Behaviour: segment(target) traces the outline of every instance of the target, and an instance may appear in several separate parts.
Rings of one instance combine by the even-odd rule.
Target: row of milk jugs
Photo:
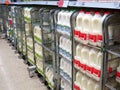
[[[103,13],[99,12],[95,12],[91,11],[92,12],[86,12],[82,10],[81,10],[77,16],[76,19],[76,25],[74,29],[74,31],[75,39],[80,42],[85,44],[89,44],[88,43],[95,46],[101,46],[102,44],[103,39],[102,28],[103,30],[102,26],[103,22],[105,19],[110,13],[108,12]],[[110,31],[109,29],[109,38],[112,38],[112,27],[109,27]]]
[[[74,66],[79,70],[89,76],[97,80],[98,81],[100,80],[101,74],[102,65],[103,57],[103,53],[100,51],[92,48],[86,47],[88,46],[84,46],[80,44],[76,46],[76,53],[74,61]],[[113,60],[109,62],[108,65],[108,69],[109,73],[111,73],[115,70],[116,70],[119,64],[119,60]],[[109,54],[109,59],[116,58],[114,55]]]
[[[97,82],[91,78],[79,72],[77,72],[76,75],[76,80],[74,82],[74,90],[101,90],[100,87],[100,83]],[[118,86],[117,85],[117,82],[113,79],[110,80],[112,81],[108,83],[114,87]],[[104,90],[109,90],[107,88]]]

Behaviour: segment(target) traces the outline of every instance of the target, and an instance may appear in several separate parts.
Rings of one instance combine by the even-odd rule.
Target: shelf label
[[[69,2],[70,1],[59,0],[58,5],[58,7],[67,7]]]

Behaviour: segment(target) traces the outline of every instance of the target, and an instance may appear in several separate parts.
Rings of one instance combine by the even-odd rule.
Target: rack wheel
[[[36,70],[36,66],[35,65],[33,66],[29,66],[27,69],[29,73],[30,78],[32,78],[34,75]]]

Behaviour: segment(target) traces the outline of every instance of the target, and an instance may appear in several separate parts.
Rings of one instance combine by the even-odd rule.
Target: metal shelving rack
[[[53,26],[54,24],[53,17],[55,9],[54,11],[54,9],[50,9],[42,8],[41,10],[40,8],[39,16],[40,22],[40,26],[42,34],[42,42],[41,47],[42,45],[43,60],[43,67],[44,77],[47,82],[48,82],[48,86],[53,90],[57,90],[58,87],[57,86],[56,70],[56,58],[55,54],[56,56],[55,50],[56,46],[55,45],[55,30]],[[50,72],[54,75],[50,78],[51,77],[48,77],[47,70],[51,70]],[[50,80],[52,77],[53,79],[50,81]]]
[[[40,13],[40,27],[42,30],[42,42],[40,45],[43,49],[42,48],[43,56],[43,73],[45,73],[46,66],[50,65],[49,64],[47,61],[45,53],[48,52],[50,53],[53,58],[51,58],[53,59],[49,62],[53,64],[54,77],[55,85],[53,89],[50,84],[49,85],[52,89],[57,90],[60,86],[60,77],[61,79],[60,70],[60,57],[64,57],[63,56],[59,54],[59,35],[60,35],[57,30],[54,29],[58,26],[54,23],[57,23],[57,15],[60,10],[54,10],[42,8],[39,13]],[[113,25],[118,24],[120,24],[120,19],[118,15],[120,14],[120,13],[118,14],[110,15],[104,20],[103,27],[103,46],[101,47],[96,47],[89,45],[85,45],[88,47],[95,48],[93,49],[101,50],[103,53],[102,69],[101,72],[101,78],[100,82],[101,90],[105,90],[105,87],[109,88],[111,90],[119,90],[120,85],[118,88],[115,88],[108,84],[108,83],[110,80],[110,79],[115,77],[115,73],[113,73],[108,76],[108,62],[111,61],[116,60],[120,60],[117,58],[120,58],[120,52],[116,51],[119,50],[119,46],[120,46],[118,42],[116,44],[116,40],[113,40],[113,43],[114,41],[116,45],[110,46],[109,43],[112,40],[109,40],[109,35],[108,26],[111,25],[111,21],[113,20]],[[80,7],[85,8],[97,8],[110,9],[114,9],[119,10],[120,8],[120,2],[111,2],[107,3],[103,2],[84,2],[70,1],[65,3],[67,7],[72,7],[76,8]],[[71,16],[71,36],[72,45],[71,45],[73,53],[72,51],[72,55],[71,63],[72,67],[72,76],[71,87],[73,90],[74,81],[75,77],[74,76],[75,69],[73,64],[74,62],[74,54],[75,54],[74,50],[73,46],[74,47],[76,42],[74,39],[74,35],[75,19],[78,13],[78,11]],[[33,5],[42,5],[57,6],[57,1],[34,1],[30,2],[21,2],[11,3],[11,5],[22,5],[26,6]],[[45,36],[49,35],[47,34],[51,34],[53,36],[52,38],[53,42],[52,40],[50,43],[45,40]],[[48,25],[43,25],[44,23],[43,24],[44,19],[46,16],[51,18],[51,20],[50,20],[47,18],[49,20],[47,21],[52,23]],[[110,53],[116,56],[116,58],[112,58],[110,61],[108,58],[108,54],[110,54]],[[45,29],[51,29],[52,32],[45,32],[44,33]],[[50,82],[49,81],[46,76],[47,75],[43,75],[48,83]],[[114,23],[114,18],[115,20],[117,16],[118,18],[119,19],[115,22]],[[52,50],[51,47],[47,46],[49,43],[52,47]],[[34,45],[33,43],[33,48],[35,48]],[[57,57],[55,56],[56,54],[57,52]],[[34,39],[33,37],[33,41],[35,41]],[[56,43],[55,45],[55,41],[56,39]],[[33,51],[34,53],[36,52],[34,51]],[[36,59],[36,58],[37,57],[33,58]],[[42,16],[42,21],[41,19]],[[56,52],[55,50],[56,47]],[[57,86],[56,84],[57,81]],[[54,17],[54,19],[52,18]],[[31,23],[33,23],[32,21]],[[56,64],[57,62],[57,66]],[[53,19],[53,22],[52,20]],[[52,24],[54,25],[51,25]],[[57,36],[54,36],[55,35]]]

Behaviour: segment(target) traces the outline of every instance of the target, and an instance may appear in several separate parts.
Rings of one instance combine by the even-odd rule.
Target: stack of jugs
[[[41,28],[39,26],[35,26],[34,29],[34,34],[37,38],[41,39],[41,35],[42,37],[41,32]]]
[[[81,59],[81,51],[83,47],[83,46],[79,44],[79,45],[76,46],[76,53],[74,63],[74,65],[78,70],[80,65]]]
[[[86,66],[89,61],[89,55],[90,49],[88,47],[84,46],[81,51],[81,56],[80,69],[84,74],[86,70]]]
[[[80,41],[81,39],[80,40],[80,35],[83,30],[83,22],[82,24],[83,18],[85,14],[83,10],[81,10],[77,16],[76,21],[76,26],[74,31],[75,39],[75,40]]]
[[[46,75],[48,79],[52,84],[53,86],[53,68],[52,70],[51,66],[47,66],[45,71],[45,75]]]
[[[88,41],[89,37],[88,36],[92,29],[92,26],[91,21],[93,17],[94,16],[90,13],[92,12],[86,12],[84,16],[82,21],[83,29],[81,32],[80,36],[82,44],[83,43],[84,44],[88,44],[88,43],[89,39]]]
[[[119,67],[117,67],[116,79],[118,83],[119,82],[120,84],[120,61],[119,63]]]
[[[60,50],[60,54],[61,52],[63,56],[64,55],[66,58],[70,59],[71,57],[72,49],[71,44],[71,40],[66,38],[62,36],[61,35],[59,42],[60,40],[60,46],[59,44]]]

